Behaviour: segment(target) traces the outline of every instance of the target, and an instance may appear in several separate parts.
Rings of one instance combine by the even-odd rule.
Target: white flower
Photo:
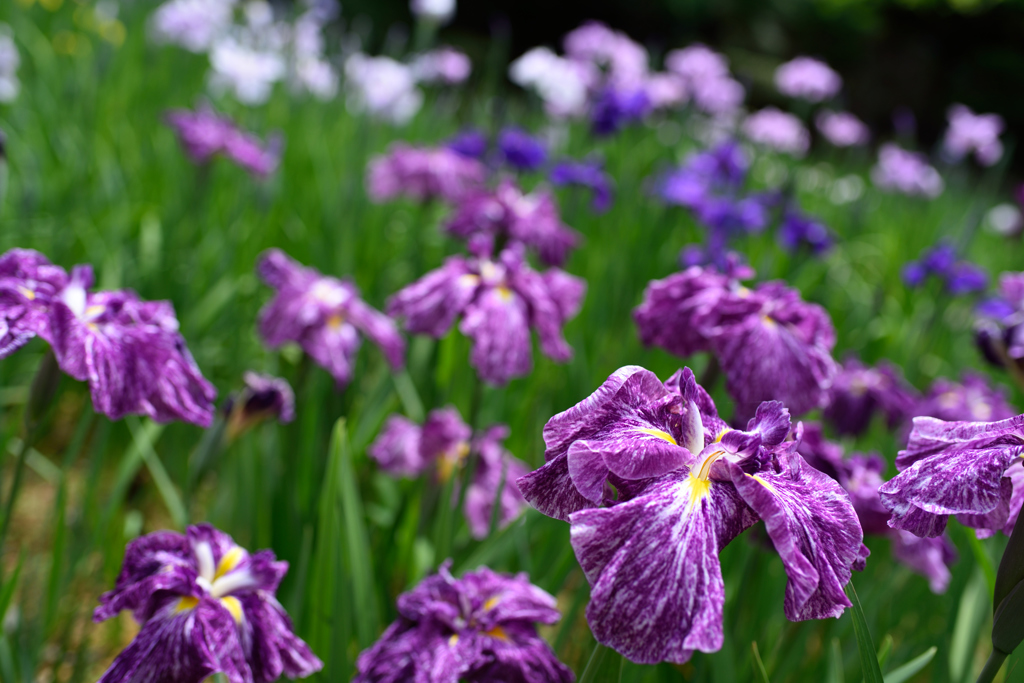
[[[219,37],[226,33],[232,23],[236,0],[169,0],[155,10],[151,20],[153,36],[157,41],[175,44],[196,53],[204,52],[211,48]]]
[[[236,39],[228,37],[217,42],[210,53],[210,59],[212,70],[210,77],[211,88],[220,91],[228,90],[241,102],[251,105],[262,104],[268,100],[274,84],[284,76],[286,71],[285,62],[281,55],[275,52],[256,50],[240,44]]]
[[[546,47],[537,47],[523,54],[510,65],[509,72],[510,79],[522,87],[534,90],[544,102],[548,113],[557,117],[577,116],[585,113],[587,102],[588,88],[597,78],[592,64],[562,58]]]
[[[371,57],[357,52],[346,61],[345,70],[349,107],[358,112],[364,112],[397,125],[404,125],[416,114],[422,105],[423,96],[416,86],[415,75],[410,67],[387,57]]]
[[[451,20],[455,14],[456,6],[456,0],[411,0],[410,7],[412,13],[418,17],[443,24]]]

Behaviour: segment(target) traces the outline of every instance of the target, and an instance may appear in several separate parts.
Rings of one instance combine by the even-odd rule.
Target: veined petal
[[[899,561],[926,578],[933,593],[940,594],[945,592],[951,579],[949,567],[956,559],[956,550],[945,534],[934,538],[922,538],[904,530],[894,530],[891,535],[893,556]]]
[[[305,352],[332,375],[339,386],[346,386],[351,378],[353,360],[361,342],[354,326],[343,321],[336,324],[329,324],[308,328],[302,335],[300,344]]]
[[[500,385],[504,384],[511,378],[528,374],[532,364],[532,349],[529,326],[529,313],[523,299],[513,291],[503,287],[488,288],[467,307],[459,330],[474,341],[469,363],[479,372],[481,378],[490,383]]]
[[[247,658],[251,666],[254,683],[270,683],[284,675],[292,679],[305,677],[322,669],[324,664],[315,656],[306,643],[295,635],[292,623],[282,607],[270,592],[257,589],[239,598],[245,617],[245,623],[250,635],[251,648]]]
[[[729,462],[720,462],[718,466],[728,470],[731,480],[742,499],[764,520],[767,531],[789,575],[785,599],[786,617],[793,621],[838,617],[850,603],[843,590],[851,575],[852,568],[860,563],[863,534],[855,511],[847,494],[835,480],[805,464],[800,456],[794,453],[781,453],[779,471],[767,470],[751,475]]]
[[[429,273],[398,292],[389,299],[386,310],[390,316],[405,318],[405,327],[409,332],[426,334],[438,338],[444,335],[458,316],[476,296],[480,286],[480,277],[472,273],[465,259],[457,256],[447,259],[442,267]]]
[[[593,504],[576,489],[568,469],[568,455],[561,454],[538,469],[516,480],[516,484],[526,500],[540,512],[550,517],[568,522],[570,514],[593,506]]]
[[[362,331],[369,338],[380,347],[392,368],[398,369],[404,366],[405,358],[405,342],[398,330],[397,326],[391,318],[376,310],[355,297],[347,306],[348,317],[352,324]]]
[[[152,614],[166,603],[168,593],[179,595],[192,595],[197,592],[193,587],[198,574],[196,564],[186,537],[179,533],[164,531],[146,535],[133,540],[127,546],[122,568],[113,590],[99,596],[100,605],[94,612],[94,621],[98,622],[115,616],[124,609],[132,610],[139,623],[145,622]]]
[[[722,648],[722,611],[725,593],[718,557],[721,548],[757,520],[729,483],[700,481],[688,473],[676,472],[659,479],[636,498],[609,508],[582,510],[570,516],[573,549],[593,589],[586,616],[596,639],[638,663],[686,662],[695,650],[710,652]]]

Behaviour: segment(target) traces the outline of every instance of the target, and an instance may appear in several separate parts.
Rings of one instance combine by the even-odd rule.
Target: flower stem
[[[14,474],[9,494],[5,505],[3,518],[0,524],[0,552],[4,549],[9,526],[13,513],[15,501],[22,482],[26,459],[33,440],[30,435],[26,435],[26,438],[22,439],[17,455]]]
[[[992,683],[995,679],[1007,655],[997,650],[993,649],[976,683]]]

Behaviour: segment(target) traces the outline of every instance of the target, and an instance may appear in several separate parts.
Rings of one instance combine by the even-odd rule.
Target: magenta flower
[[[437,199],[455,203],[474,190],[482,188],[487,171],[480,161],[463,156],[446,147],[432,148],[418,148],[403,144],[394,144],[385,155],[374,157],[368,165],[366,181],[368,194],[374,202],[383,202],[402,196],[421,202]]]
[[[572,545],[592,589],[586,617],[597,640],[639,663],[686,662],[695,650],[710,652],[721,649],[724,587],[717,553],[743,531],[762,519],[789,576],[785,600],[785,615],[793,621],[837,616],[850,604],[843,591],[853,568],[862,568],[866,554],[857,517],[848,497],[836,482],[806,464],[796,450],[802,430],[798,425],[795,441],[784,441],[790,429],[789,412],[778,402],[764,402],[744,431],[729,429],[718,416],[713,402],[685,368],[664,383],[645,369],[633,366],[617,370],[592,396],[548,421],[544,429],[546,464],[517,482],[528,501],[546,515],[570,521]]]
[[[271,137],[266,144],[261,143],[256,137],[237,128],[230,119],[217,115],[210,107],[203,107],[197,110],[173,110],[167,114],[166,121],[175,130],[180,142],[191,159],[198,164],[207,164],[214,155],[221,154],[227,157],[256,176],[266,177],[275,171],[280,162],[283,144],[281,136]]]
[[[833,145],[837,147],[849,147],[866,145],[870,138],[870,132],[867,126],[854,115],[847,112],[838,112],[823,110],[815,117],[815,124],[821,134]]]
[[[474,257],[450,257],[442,267],[429,273],[391,297],[387,310],[391,316],[404,318],[407,331],[441,338],[461,315],[460,331],[474,341],[469,362],[486,382],[503,385],[511,378],[528,374],[532,365],[530,328],[537,330],[542,351],[556,361],[565,362],[573,355],[562,334],[562,326],[578,312],[586,286],[584,281],[555,268],[539,273],[531,269],[524,259],[521,248],[512,246],[492,259],[487,249],[478,249]]]
[[[502,241],[518,242],[536,250],[541,260],[548,265],[561,266],[580,241],[580,235],[561,221],[557,204],[549,192],[540,189],[525,195],[513,180],[504,180],[493,190],[479,191],[469,195],[460,202],[451,218],[444,225],[448,233],[466,239],[479,235]]]
[[[820,102],[837,94],[842,86],[842,78],[824,62],[808,57],[801,56],[779,66],[775,73],[775,84],[780,92],[789,96],[806,100],[813,103]]]
[[[773,150],[801,157],[808,151],[810,144],[810,136],[800,119],[791,114],[782,111],[774,107],[768,107],[748,116],[743,123],[742,128],[744,135],[753,142]]]
[[[527,575],[506,576],[482,567],[457,579],[450,574],[450,559],[412,590],[399,596],[397,603],[399,616],[372,647],[361,653],[357,661],[358,673],[353,683],[405,683],[409,681],[440,683],[514,681],[524,683],[572,683],[574,677],[571,671],[556,658],[549,645],[537,634],[536,622],[553,624],[560,618],[554,597],[529,583]]]
[[[763,283],[753,291],[741,286],[736,278],[752,276],[753,271],[743,267],[734,275],[720,275],[716,269],[693,266],[682,272],[649,284],[642,303],[633,313],[644,344],[658,346],[684,357],[707,349],[714,353],[726,375],[728,392],[735,399],[738,415],[749,416],[762,400],[779,400],[787,404],[793,413],[800,414],[825,405],[836,365],[830,354],[835,342],[835,333],[827,312],[819,306],[802,301],[798,292],[779,282]]]
[[[1016,415],[1016,410],[1007,402],[1007,391],[999,387],[992,387],[982,375],[971,372],[964,372],[959,383],[943,378],[939,378],[935,380],[923,400],[915,406],[912,415],[919,416],[928,416],[951,422],[987,422],[1004,420]]]
[[[123,610],[130,610],[142,628],[132,642],[121,652],[100,679],[100,683],[129,683],[135,681],[197,683],[216,673],[222,673],[230,683],[270,683],[283,675],[292,678],[305,677],[322,669],[322,663],[295,634],[290,620],[274,594],[289,565],[276,560],[272,551],[265,550],[251,555],[232,541],[231,537],[207,524],[188,527],[185,535],[164,530],[133,540],[126,549],[123,567],[113,590],[102,595],[93,617],[96,623],[113,617]]]
[[[889,525],[895,529],[902,529],[922,537],[934,537],[941,534],[950,515],[956,515],[961,524],[990,532],[1007,529],[1012,505],[1016,506],[1015,515],[1019,513],[1021,472],[1013,470],[1024,455],[1024,415],[994,422],[948,422],[928,417],[916,417],[906,450],[899,451],[896,464],[901,473],[880,488],[882,503],[893,513]]]
[[[279,250],[271,249],[261,256],[257,265],[257,271],[262,280],[276,290],[276,295],[259,313],[259,331],[265,342],[273,349],[287,342],[295,342],[335,379],[338,387],[343,387],[351,380],[353,360],[361,343],[359,333],[366,335],[381,348],[392,368],[398,369],[404,365],[405,343],[393,321],[361,300],[354,284],[323,275],[314,269],[304,267]]]

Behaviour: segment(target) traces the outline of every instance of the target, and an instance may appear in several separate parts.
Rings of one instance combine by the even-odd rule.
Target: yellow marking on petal
[[[653,436],[660,438],[674,445],[679,445],[672,435],[662,430],[651,428],[638,428],[638,431]]]
[[[747,298],[751,294],[751,290],[744,286],[740,286],[736,291],[736,294],[742,298]]]
[[[327,324],[328,328],[334,331],[338,330],[344,322],[344,317],[340,314],[335,314],[328,317]]]
[[[215,581],[226,574],[235,569],[246,553],[240,546],[233,546],[221,559],[217,566],[213,580]]]
[[[199,598],[192,596],[183,596],[178,602],[175,608],[175,612],[184,612],[195,608],[199,602]]]
[[[36,298],[35,292],[27,288],[22,286],[18,286],[17,288],[22,295],[31,301]]]
[[[101,313],[105,310],[105,306],[101,305],[92,305],[87,307],[85,311],[85,315],[90,317]]]
[[[774,495],[778,495],[778,493],[771,484],[766,481],[757,475],[746,474],[750,477],[758,482],[771,492]]]
[[[512,297],[512,293],[510,289],[504,286],[498,286],[496,290],[500,298],[505,302],[511,301]]]
[[[716,443],[720,443],[725,435],[733,429],[726,427],[715,437],[714,442]]]
[[[233,596],[226,596],[219,599],[222,605],[230,612],[236,623],[241,623],[243,615],[242,606],[239,600]]]
[[[493,596],[486,601],[483,606],[483,610],[490,610],[494,608],[500,600],[500,596]]]
[[[491,629],[483,633],[486,633],[484,634],[503,641],[508,641],[509,639],[507,635],[501,627],[502,626],[496,626]]]
[[[707,479],[702,479],[696,476],[691,473],[687,480],[690,491],[690,497],[686,512],[692,512],[697,505],[709,495],[711,482]]]
[[[89,322],[91,323],[87,323],[87,327],[92,331],[94,331],[94,332],[98,330],[98,326],[96,324]]]
[[[769,327],[774,327],[778,324],[770,316],[766,315],[761,316],[762,321]]]
[[[470,450],[470,444],[466,441],[460,441],[450,451],[443,453],[438,462],[438,473],[439,479],[443,482],[447,482],[454,472],[456,468],[462,465]]]
[[[448,642],[450,647],[451,646],[455,646],[459,639],[458,633],[454,634],[450,637]]]
[[[480,278],[477,274],[467,273],[462,275],[458,279],[458,283],[460,286],[467,287],[475,286],[480,283]]]

